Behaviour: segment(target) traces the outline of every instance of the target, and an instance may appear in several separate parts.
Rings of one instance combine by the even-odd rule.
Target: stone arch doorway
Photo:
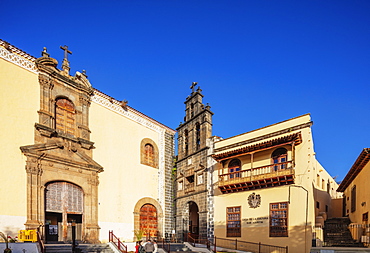
[[[188,219],[189,221],[188,226],[189,235],[196,239],[199,237],[199,210],[198,206],[195,202],[191,201],[189,202],[188,203],[189,217]]]
[[[58,241],[67,241],[72,240],[72,225],[76,231],[76,240],[82,240],[83,218],[84,194],[82,188],[77,185],[63,181],[59,181],[55,182],[50,182],[45,185],[45,238],[47,242]]]
[[[147,233],[143,235],[148,238],[152,238],[156,239],[161,237],[163,234],[163,212],[161,207],[157,201],[148,197],[146,197],[139,200],[136,204],[134,210],[134,230],[137,231],[143,230]],[[138,240],[133,235],[133,241]]]

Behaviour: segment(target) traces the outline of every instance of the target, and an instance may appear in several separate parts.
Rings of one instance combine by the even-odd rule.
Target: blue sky
[[[370,147],[370,1],[343,0],[277,1],[175,0],[37,1],[1,0],[0,5],[0,38],[36,57],[40,56],[43,47],[47,47],[48,53],[62,63],[63,53],[58,47],[66,44],[73,53],[69,58],[72,73],[85,69],[92,86],[119,100],[127,99],[131,106],[175,130],[183,119],[185,98],[189,95],[191,82],[197,81],[203,91],[205,103],[209,103],[214,114],[213,134],[226,138],[308,113],[312,115],[315,150],[319,161],[338,180],[342,180],[364,147]]]

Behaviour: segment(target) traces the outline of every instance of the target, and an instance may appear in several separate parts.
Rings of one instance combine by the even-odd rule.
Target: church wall
[[[0,231],[12,231],[13,234],[23,227],[26,220],[26,183],[25,160],[19,147],[25,144],[29,144],[33,143],[34,133],[34,124],[38,119],[37,111],[39,107],[39,87],[37,74],[5,60],[0,57],[0,114],[2,118],[0,126],[2,151],[0,154],[0,178],[2,178],[0,200]]]
[[[91,137],[95,142],[94,159],[103,166],[104,172],[100,174],[99,195],[99,224],[101,228],[100,236],[102,240],[107,239],[109,230],[113,230],[116,235],[126,241],[130,241],[134,239],[134,208],[138,201],[144,197],[148,197],[160,203],[162,210],[165,210],[164,202],[165,202],[164,182],[165,178],[165,164],[164,155],[165,149],[164,130],[157,127],[150,127],[142,125],[135,120],[126,117],[97,103],[93,102],[90,109],[90,128],[92,132]],[[148,138],[154,142],[158,148],[159,154],[159,165],[155,168],[147,165],[141,164],[140,160],[141,148],[140,144],[144,138]],[[138,120],[145,121],[144,119],[139,117]]]

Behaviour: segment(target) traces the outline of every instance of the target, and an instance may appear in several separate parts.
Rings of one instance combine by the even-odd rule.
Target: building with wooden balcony
[[[316,159],[312,136],[312,123],[310,115],[307,114],[226,139],[214,142],[214,149],[212,157],[217,161],[213,174],[214,189],[214,236],[284,246],[289,245],[289,252],[309,252],[312,240],[313,226],[331,215],[331,199],[336,197],[337,184]]]

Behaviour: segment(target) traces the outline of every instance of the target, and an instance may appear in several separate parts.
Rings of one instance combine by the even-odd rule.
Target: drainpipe
[[[306,190],[306,210],[305,227],[305,251],[307,247],[307,231],[308,215],[308,190],[303,187],[304,186],[293,185],[289,185],[289,189],[288,202],[290,205],[290,200],[291,192],[290,194],[291,190],[290,191],[291,187],[295,187],[303,189],[305,192]]]

